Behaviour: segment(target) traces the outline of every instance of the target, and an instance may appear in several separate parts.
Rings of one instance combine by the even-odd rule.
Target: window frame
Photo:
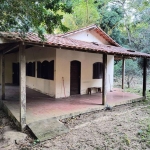
[[[97,62],[93,63],[93,79],[102,79],[103,77],[103,68],[104,66],[102,62]]]
[[[26,63],[26,76],[35,77],[35,62],[28,62],[30,63]]]
[[[37,63],[37,78],[40,78],[50,80],[54,80],[54,60],[51,60],[50,62],[46,60],[45,60],[41,63],[39,60]]]

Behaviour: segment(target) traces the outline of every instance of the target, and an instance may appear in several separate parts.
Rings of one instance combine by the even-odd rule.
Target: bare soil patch
[[[112,110],[104,110],[92,112],[61,120],[64,124],[70,128],[71,131],[56,138],[40,143],[29,138],[22,143],[14,143],[11,145],[17,149],[24,149],[29,150],[27,149],[40,150],[50,150],[48,149],[57,150],[114,150],[150,150],[150,101],[143,102],[138,102],[130,104],[113,107]],[[1,110],[0,113],[4,118],[6,117]]]

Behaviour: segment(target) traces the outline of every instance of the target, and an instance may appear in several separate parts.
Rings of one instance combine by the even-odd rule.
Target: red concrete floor
[[[105,107],[102,105],[102,95],[101,93],[97,93],[90,95],[81,95],[73,96],[66,98],[59,99],[55,99],[41,93],[28,88],[27,89],[27,123],[31,123],[37,121],[50,118],[57,117],[62,118],[82,113],[88,112],[94,110],[102,109]],[[19,87],[17,86],[6,86],[6,99],[4,103],[16,118],[19,122]],[[108,92],[107,95],[107,104],[113,106],[121,104],[124,104],[132,100],[141,98],[143,96],[141,96],[131,93],[122,92],[122,90],[116,89],[114,89],[113,92]]]

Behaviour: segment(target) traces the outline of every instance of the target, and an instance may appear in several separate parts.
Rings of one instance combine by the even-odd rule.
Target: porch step
[[[43,120],[35,122],[28,124],[28,126],[36,137],[41,141],[43,141],[54,138],[62,134],[69,132],[69,128],[68,128],[62,123],[56,119],[45,119],[47,120]]]

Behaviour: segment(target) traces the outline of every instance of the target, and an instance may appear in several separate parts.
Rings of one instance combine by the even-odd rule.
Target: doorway
[[[13,63],[12,66],[13,75],[12,73],[13,78],[12,76],[13,82],[13,84],[18,85],[19,85],[19,73],[20,75],[19,70],[19,63]]]
[[[77,61],[71,61],[70,68],[70,95],[75,95],[80,94],[80,84],[81,70],[81,62]]]

